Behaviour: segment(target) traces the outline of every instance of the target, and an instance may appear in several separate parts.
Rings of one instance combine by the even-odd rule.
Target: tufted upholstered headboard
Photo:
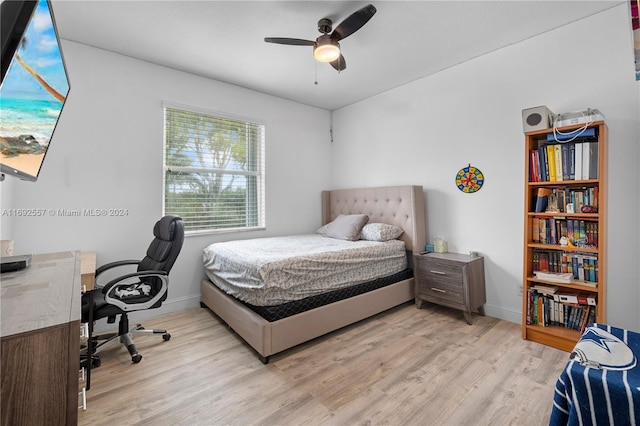
[[[393,186],[391,187],[380,187],[332,190],[322,192],[322,218],[323,224],[329,223],[340,214],[368,214],[370,223],[379,222],[400,226],[404,231],[400,238],[404,241],[408,251],[414,251],[418,252],[424,250],[426,239],[425,229],[426,223],[423,186]]]

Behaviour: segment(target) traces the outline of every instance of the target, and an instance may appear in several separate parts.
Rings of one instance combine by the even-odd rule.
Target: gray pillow
[[[382,242],[397,239],[404,232],[403,229],[397,226],[384,223],[368,223],[362,228],[361,235],[361,239],[365,240]]]
[[[368,220],[368,216],[364,214],[354,214],[352,215],[340,215],[327,225],[324,236],[339,239],[353,241],[360,239],[361,230]]]

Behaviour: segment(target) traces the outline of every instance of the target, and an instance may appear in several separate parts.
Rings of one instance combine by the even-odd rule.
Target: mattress
[[[289,236],[232,241],[211,244],[203,250],[203,261],[207,277],[220,289],[238,299],[253,306],[275,306],[363,283],[404,271],[407,266],[405,243],[399,240],[383,242],[365,241],[345,241],[326,237],[316,234]]]
[[[384,287],[413,277],[413,270],[409,268],[395,274],[370,281],[331,291],[278,305],[272,306],[256,306],[242,302],[246,306],[251,309],[269,322],[275,321],[342,300],[346,299]]]

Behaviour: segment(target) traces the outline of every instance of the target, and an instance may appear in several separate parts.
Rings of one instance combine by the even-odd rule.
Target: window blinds
[[[264,125],[169,107],[165,107],[164,201],[164,213],[182,216],[187,232],[264,227],[264,157],[265,129]]]

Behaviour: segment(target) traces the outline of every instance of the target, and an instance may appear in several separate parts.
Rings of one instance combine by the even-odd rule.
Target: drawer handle
[[[442,293],[446,293],[448,292],[444,290],[439,288],[433,288],[432,286],[431,290]]]
[[[442,275],[446,275],[446,273],[444,272],[434,270],[430,270],[430,272],[435,274]]]
[[[82,409],[84,411],[88,410],[87,409],[86,389],[86,387],[83,387],[81,391],[77,394],[82,398],[82,402],[78,409]]]

